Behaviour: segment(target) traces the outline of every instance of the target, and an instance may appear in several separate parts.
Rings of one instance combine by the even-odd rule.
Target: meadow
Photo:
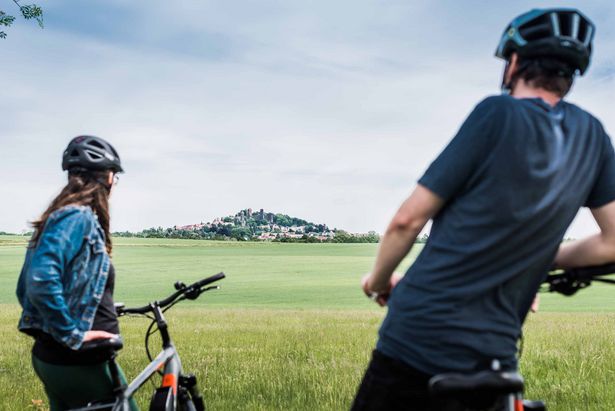
[[[113,258],[117,269],[116,300],[132,306],[169,295],[176,280],[190,282],[222,271],[228,276],[220,282],[221,289],[207,294],[197,301],[179,305],[167,314],[172,335],[181,354],[185,369],[197,374],[210,410],[274,410],[305,409],[339,410],[348,409],[376,339],[378,326],[385,312],[361,295],[358,284],[360,276],[370,268],[376,252],[376,244],[296,244],[221,242],[122,238],[117,240]],[[546,400],[552,410],[615,410],[615,397],[610,386],[615,369],[615,287],[596,285],[572,298],[543,294],[541,311],[529,318],[524,331],[525,337],[521,369],[527,381],[527,397]],[[15,326],[20,312],[13,293],[25,249],[25,238],[0,235],[0,332],[3,337],[0,352],[0,410],[44,409],[45,395],[30,366],[31,339],[17,332]],[[121,352],[120,362],[128,376],[134,376],[146,363],[142,340],[147,322],[141,319],[125,318],[120,321],[127,347]],[[152,385],[146,385],[137,399],[142,406],[147,403]],[[418,245],[402,266],[406,268],[421,249]]]

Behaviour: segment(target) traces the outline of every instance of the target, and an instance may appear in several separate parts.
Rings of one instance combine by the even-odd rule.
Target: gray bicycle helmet
[[[101,138],[93,136],[82,135],[72,139],[63,154],[62,169],[70,171],[93,171],[110,170],[114,172],[123,172],[119,155],[110,143]]]
[[[518,53],[520,57],[529,58],[549,57],[562,62],[569,66],[573,72],[578,70],[582,76],[589,65],[592,51],[592,43],[595,32],[595,25],[577,9],[553,8],[551,9],[535,9],[519,16],[510,23],[504,32],[495,54],[497,57],[508,60],[513,52]]]

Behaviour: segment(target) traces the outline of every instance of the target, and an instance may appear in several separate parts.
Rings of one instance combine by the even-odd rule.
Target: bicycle
[[[109,367],[114,387],[114,397],[91,402],[87,406],[70,411],[130,411],[129,401],[136,392],[156,373],[162,373],[162,380],[160,385],[155,391],[150,402],[149,411],[205,411],[205,405],[204,400],[197,386],[197,380],[194,374],[184,374],[179,354],[170,337],[167,323],[163,314],[179,302],[185,300],[196,300],[203,293],[220,287],[209,285],[226,277],[222,272],[187,286],[181,282],[176,282],[174,286],[176,291],[168,297],[162,300],[152,302],[145,306],[134,308],[125,308],[123,304],[116,304],[116,311],[119,316],[132,315],[142,315],[152,320],[145,336],[145,346],[147,355],[150,362],[145,368],[134,380],[127,384],[122,384],[118,367],[115,361],[117,353],[123,346],[122,338],[103,339],[85,343],[83,350],[106,350],[110,353]],[[149,339],[157,330],[160,334],[162,342],[162,351],[153,359],[150,353],[149,344]]]
[[[541,401],[531,401],[523,399],[524,385],[523,377],[517,372],[502,372],[499,368],[499,363],[495,359],[490,370],[471,374],[450,373],[437,375],[431,378],[429,384],[430,391],[433,396],[442,400],[456,402],[455,406],[451,403],[451,409],[468,411],[473,410],[502,411],[546,411],[546,405]],[[602,277],[615,273],[615,262],[607,265],[569,269],[561,273],[548,275],[542,284],[548,285],[547,292],[556,292],[570,297],[580,290],[589,287],[593,281],[615,284],[615,280]]]

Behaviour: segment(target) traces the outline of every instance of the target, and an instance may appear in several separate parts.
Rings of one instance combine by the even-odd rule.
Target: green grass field
[[[139,304],[170,294],[174,280],[193,281],[224,270],[228,277],[221,282],[222,289],[207,294],[197,302],[187,302],[168,313],[172,335],[180,351],[185,369],[197,373],[211,410],[260,409],[264,410],[315,409],[332,410],[347,409],[376,340],[376,333],[384,312],[362,296],[358,284],[361,274],[369,270],[376,251],[374,244],[288,244],[212,242],[183,240],[117,239],[114,260],[117,269],[116,300]],[[540,313],[531,316],[525,330],[525,347],[520,366],[527,381],[528,397],[546,399],[551,410],[615,410],[615,398],[610,387],[615,371],[615,297],[615,288],[593,286],[573,298],[544,294]],[[0,352],[0,410],[19,410],[31,408],[32,400],[45,400],[44,393],[30,366],[30,339],[18,333],[15,327],[19,313],[13,292],[23,257],[25,241],[22,237],[0,236],[0,332],[3,336]],[[142,346],[142,337],[147,324],[140,319],[126,318],[121,323],[126,345],[119,359],[128,376],[134,376],[146,362]],[[151,391],[147,385],[138,401],[145,405]],[[418,247],[404,264],[404,269],[419,251]]]

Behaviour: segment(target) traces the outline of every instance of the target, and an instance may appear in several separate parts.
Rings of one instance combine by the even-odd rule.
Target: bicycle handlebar
[[[615,280],[603,278],[600,277],[615,273],[615,263],[610,263],[599,266],[592,266],[567,269],[562,273],[548,275],[544,281],[544,283],[549,285],[548,292],[557,292],[569,296],[574,294],[579,290],[588,287],[592,281],[598,281],[608,283],[615,284]]]
[[[222,279],[225,278],[225,274],[222,272],[219,273],[204,279],[196,282],[190,287],[194,286],[200,288]]]
[[[202,292],[206,291],[211,288],[202,288],[212,283],[225,278],[225,274],[221,272],[212,276],[205,278],[187,286],[179,282],[175,286],[178,290],[163,300],[153,302],[147,305],[141,307],[129,308],[118,307],[117,309],[118,315],[129,314],[145,314],[152,311],[154,305],[163,308],[170,305],[180,298],[195,299],[199,297]]]

